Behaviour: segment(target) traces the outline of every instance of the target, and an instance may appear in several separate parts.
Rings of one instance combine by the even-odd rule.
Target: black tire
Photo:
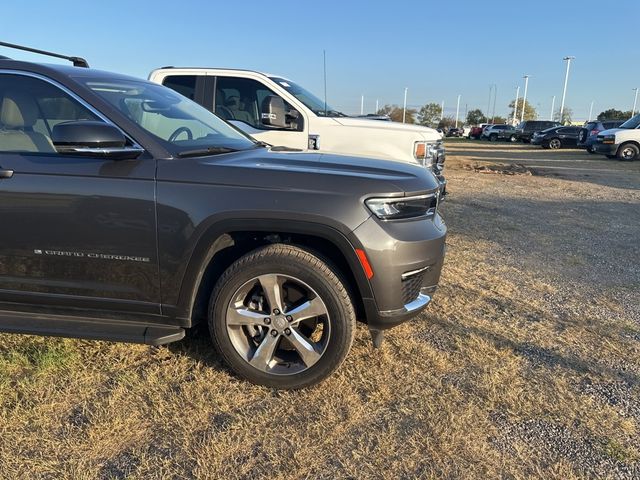
[[[594,154],[596,153],[593,146],[588,146],[586,149],[586,151],[590,154]]]
[[[509,137],[509,141],[513,143],[517,142],[517,138],[516,135],[512,135]]]
[[[489,136],[489,140],[492,142],[493,142],[497,141],[498,137],[497,134],[492,134]]]
[[[640,159],[640,148],[636,144],[632,143],[624,143],[618,148],[617,157],[619,160],[628,161],[634,161]]]
[[[548,148],[553,149],[560,149],[562,146],[562,141],[558,138],[552,138],[547,142]]]
[[[273,244],[250,252],[236,261],[223,273],[213,290],[210,301],[208,320],[214,346],[227,365],[237,374],[253,383],[279,389],[297,389],[307,387],[318,383],[327,377],[341,365],[350,350],[355,332],[355,314],[352,301],[344,284],[337,274],[327,263],[308,251],[293,246],[281,244]],[[329,335],[321,355],[317,361],[300,372],[289,374],[276,374],[261,370],[250,364],[236,349],[231,339],[227,322],[227,312],[235,295],[237,304],[238,292],[248,282],[261,275],[267,276],[276,274],[300,280],[314,291],[326,307],[327,314],[324,318],[328,323]],[[284,344],[280,339],[275,350],[279,352]],[[282,363],[286,369],[287,364]]]

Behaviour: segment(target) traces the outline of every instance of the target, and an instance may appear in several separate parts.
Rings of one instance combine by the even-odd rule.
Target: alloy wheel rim
[[[246,363],[263,372],[275,375],[293,375],[303,372],[317,363],[326,351],[331,333],[331,325],[327,307],[321,297],[306,283],[295,277],[282,274],[264,274],[253,278],[239,287],[233,295],[226,309],[226,325],[227,333],[235,350]]]
[[[550,142],[550,146],[552,149],[556,149],[559,148],[560,144],[561,143],[557,140],[555,139]]]
[[[635,155],[635,151],[631,148],[625,148],[622,153],[623,158],[628,159],[630,159],[634,157]]]

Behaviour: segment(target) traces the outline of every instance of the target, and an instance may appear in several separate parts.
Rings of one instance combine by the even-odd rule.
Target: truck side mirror
[[[287,126],[285,108],[284,100],[280,96],[271,95],[264,98],[262,103],[261,114],[261,120],[264,125],[280,128],[286,128]]]

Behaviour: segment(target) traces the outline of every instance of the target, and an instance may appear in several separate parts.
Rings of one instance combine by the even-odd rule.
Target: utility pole
[[[403,123],[406,123],[406,115],[407,97],[408,87],[405,87],[404,94],[403,113]]]
[[[517,117],[518,106],[518,102],[519,96],[520,87],[518,84],[516,91],[516,95],[514,107],[514,111],[512,123],[515,125]]]
[[[553,121],[554,117],[554,112],[556,96],[554,95],[552,98],[551,112],[550,117],[550,121]]]
[[[529,75],[524,75],[523,77],[525,80],[525,86],[523,98],[523,103],[521,111],[521,117],[520,121],[522,122],[524,121],[524,117],[526,106],[526,100],[528,88]]]
[[[490,123],[493,123],[495,116],[496,107],[497,93],[497,86],[498,85],[494,84],[494,98],[493,107],[492,118],[492,122]]]
[[[563,115],[565,103],[566,94],[569,75],[571,60],[576,58],[573,56],[567,56],[562,59],[567,62],[567,65],[564,83],[563,92],[560,110],[560,117],[559,121],[563,124]]]
[[[455,128],[459,128],[458,127],[459,109],[461,96],[460,93],[457,97],[456,117],[455,124]]]
[[[488,106],[486,112],[486,118],[488,123],[492,123],[493,122],[489,122],[489,117],[491,110],[491,100],[492,90],[494,85],[492,84],[491,83],[489,91],[489,95]]]
[[[632,113],[632,117],[635,116],[636,109],[637,105],[638,93],[638,88],[634,88],[633,91],[635,91],[634,103],[633,106]]]

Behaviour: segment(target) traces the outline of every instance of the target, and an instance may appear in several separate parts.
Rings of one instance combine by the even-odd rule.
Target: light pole
[[[594,101],[591,101],[589,113],[588,121],[591,121],[593,111]]]
[[[514,107],[514,111],[512,123],[515,125],[517,117],[518,103],[520,86],[518,85],[516,89],[516,97]]]
[[[521,112],[521,117],[520,121],[522,122],[524,121],[524,117],[526,106],[526,100],[528,88],[529,75],[524,75],[523,77],[525,80],[525,86],[523,98],[523,104]]]
[[[404,94],[403,113],[403,123],[407,122],[406,121],[406,113],[407,97],[408,87],[405,87]]]
[[[364,96],[361,96],[361,104],[360,115],[363,115],[364,113]]]
[[[556,96],[554,95],[552,98],[551,110],[550,117],[550,121],[553,121],[554,117],[554,112]]]
[[[444,99],[441,104],[441,115],[440,120],[443,121],[444,115]]]
[[[562,124],[563,120],[563,116],[566,94],[567,86],[568,82],[571,60],[576,58],[573,56],[567,56],[562,59],[567,62],[566,72],[565,77],[561,104],[560,111],[560,118],[559,120]]]
[[[459,109],[461,96],[460,93],[457,97],[456,117],[455,124],[455,128],[459,128],[458,127]]]
[[[380,100],[376,99],[376,112],[374,113],[378,114],[379,110],[379,101]]]
[[[638,93],[638,88],[634,88],[635,94],[633,107],[632,112],[632,118],[635,114],[637,105]]]
[[[489,92],[489,96],[488,105],[486,113],[486,118],[488,123],[492,123],[493,122],[489,122],[489,117],[491,110],[491,105],[492,91],[494,87],[495,84],[491,84],[490,87]]]
[[[496,104],[497,96],[497,86],[498,85],[494,84],[494,98],[492,116],[492,124],[495,117]]]

